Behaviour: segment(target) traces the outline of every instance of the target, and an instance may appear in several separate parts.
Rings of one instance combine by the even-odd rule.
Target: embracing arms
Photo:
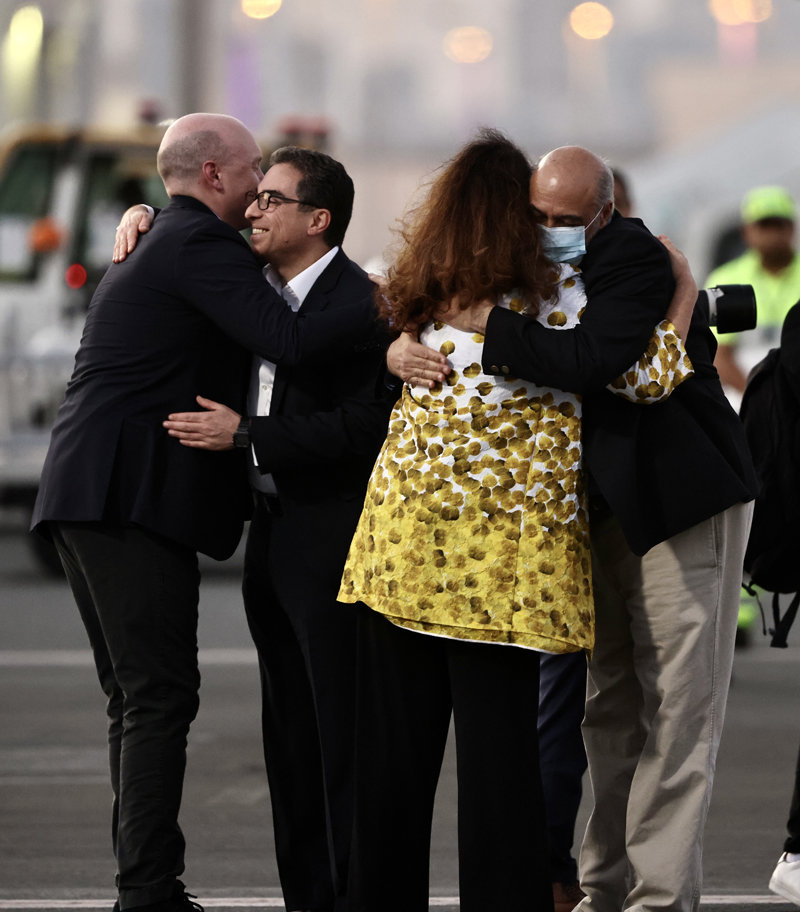
[[[177,197],[159,215],[130,259],[112,266],[112,270],[130,269],[128,287],[133,295],[141,294],[158,305],[180,307],[187,304],[213,322],[224,333],[245,348],[277,364],[292,365],[314,361],[333,361],[386,343],[386,335],[378,316],[371,282],[364,282],[361,291],[335,310],[321,309],[313,313],[293,312],[280,295],[265,281],[254,255],[238,232],[212,214],[206,207],[189,197]],[[124,218],[117,239],[126,232]]]
[[[637,232],[632,236],[639,249],[627,249],[626,262],[617,267],[618,256],[607,257],[602,269],[589,271],[586,285],[589,302],[578,328],[554,332],[531,319],[496,306],[491,302],[481,302],[465,312],[452,308],[437,317],[464,330],[485,334],[484,369],[490,373],[504,373],[579,392],[589,387],[610,384],[619,392],[617,378],[634,370],[641,378],[650,377],[652,344],[672,326],[682,341],[687,337],[697,292],[686,258],[665,238],[663,247],[650,236]],[[390,371],[403,379],[429,386],[442,381],[449,370],[445,356],[418,344],[413,334],[403,333],[390,347],[387,358]],[[667,308],[672,279],[664,246],[669,253],[676,279],[675,292]]]

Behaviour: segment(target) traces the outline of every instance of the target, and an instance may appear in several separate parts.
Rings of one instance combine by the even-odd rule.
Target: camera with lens
[[[716,287],[700,290],[695,306],[700,307],[711,325],[716,327],[719,333],[739,332],[755,328],[757,320],[756,301],[752,285],[721,285]]]

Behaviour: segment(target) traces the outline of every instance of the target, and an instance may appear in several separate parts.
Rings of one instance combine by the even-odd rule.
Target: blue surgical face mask
[[[586,230],[598,217],[602,211],[602,207],[587,225],[558,227],[552,228],[539,224],[542,251],[553,262],[570,264],[575,265],[579,264],[586,252],[586,243],[585,234]]]

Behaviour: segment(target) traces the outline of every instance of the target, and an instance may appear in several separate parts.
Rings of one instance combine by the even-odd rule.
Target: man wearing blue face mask
[[[578,265],[581,261],[586,252],[586,230],[591,227],[605,209],[605,204],[595,215],[586,226],[582,224],[574,225],[558,225],[552,227],[544,223],[540,224],[541,239],[543,252],[554,262]],[[539,212],[540,216],[544,219],[544,214]]]
[[[685,345],[695,371],[669,398],[646,408],[620,400],[604,388],[645,347],[650,328],[664,315],[674,286],[666,251],[638,219],[624,219],[613,208],[613,176],[603,161],[584,148],[562,147],[543,157],[531,179],[531,200],[552,259],[579,264],[589,300],[578,327],[553,333],[536,322],[488,303],[461,325],[458,312],[447,322],[484,335],[483,369],[582,393],[584,458],[589,477],[597,645],[590,664],[584,736],[595,803],[581,851],[582,912],[617,912],[621,910],[697,912],[700,897],[703,835],[732,664],[743,556],[757,483],[740,422],[723,393],[713,362],[716,343],[705,318],[696,310]],[[414,346],[404,357],[389,356],[390,369],[402,376],[436,380],[444,377],[439,355]]]

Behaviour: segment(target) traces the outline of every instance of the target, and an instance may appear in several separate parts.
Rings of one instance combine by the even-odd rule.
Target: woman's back
[[[581,478],[580,400],[573,394],[506,377],[483,374],[481,366],[482,338],[434,321],[422,330],[421,341],[446,353],[453,369],[444,386],[406,388],[390,422],[389,436],[374,471],[361,524],[352,545],[340,599],[362,600],[400,626],[455,638],[516,644],[560,653],[592,646],[591,593],[588,530]],[[556,302],[543,305],[537,318],[547,326],[566,328],[575,325],[586,302],[582,286],[571,268],[566,267]],[[501,300],[503,305],[522,311],[522,300],[512,294]]]

